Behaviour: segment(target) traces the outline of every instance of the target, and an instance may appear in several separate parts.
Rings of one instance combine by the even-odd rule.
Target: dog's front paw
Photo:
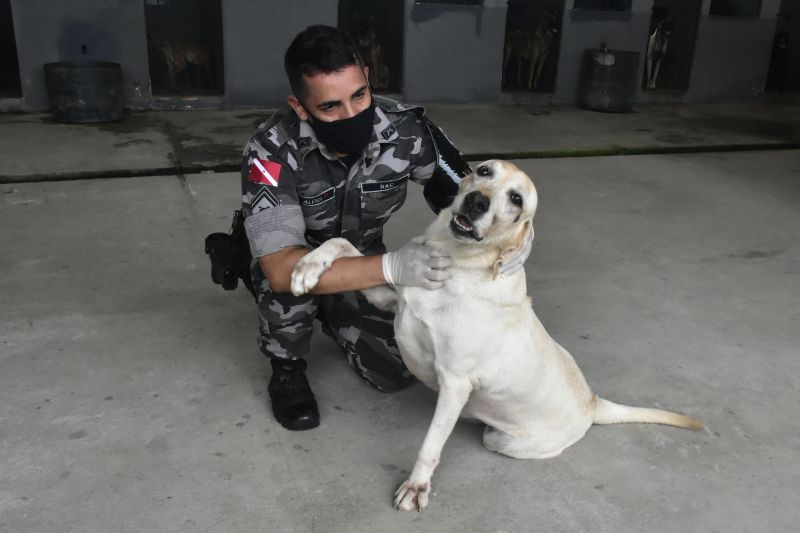
[[[427,507],[431,488],[430,482],[416,483],[412,483],[410,479],[403,482],[397,490],[395,494],[394,503],[394,507],[399,510],[415,510],[420,511]]]
[[[317,284],[322,274],[330,268],[331,262],[328,258],[319,255],[312,252],[300,259],[292,271],[291,280],[291,291],[296,297],[310,292]]]

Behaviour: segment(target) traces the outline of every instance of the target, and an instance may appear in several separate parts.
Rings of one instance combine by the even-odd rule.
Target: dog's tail
[[[596,403],[593,423],[598,424],[637,423],[648,423],[663,424],[696,430],[700,430],[705,427],[703,422],[693,417],[663,410],[628,406],[614,403],[596,396]]]

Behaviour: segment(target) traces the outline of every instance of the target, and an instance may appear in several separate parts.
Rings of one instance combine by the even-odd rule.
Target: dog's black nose
[[[490,206],[490,198],[478,191],[474,191],[467,194],[464,200],[464,209],[466,213],[473,217],[479,216],[487,212]]]

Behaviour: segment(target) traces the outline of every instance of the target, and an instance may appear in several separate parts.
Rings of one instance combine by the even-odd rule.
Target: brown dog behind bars
[[[168,84],[172,90],[177,89],[177,77],[191,65],[194,67],[196,74],[203,77],[202,81],[211,84],[211,78],[210,62],[211,56],[209,48],[206,44],[175,41],[156,40],[153,45],[161,54],[166,66]]]

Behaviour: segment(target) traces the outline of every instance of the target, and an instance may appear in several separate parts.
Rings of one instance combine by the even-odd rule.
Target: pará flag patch
[[[272,186],[278,186],[282,166],[278,162],[270,161],[265,159],[253,158],[249,169],[248,180],[255,183]]]

